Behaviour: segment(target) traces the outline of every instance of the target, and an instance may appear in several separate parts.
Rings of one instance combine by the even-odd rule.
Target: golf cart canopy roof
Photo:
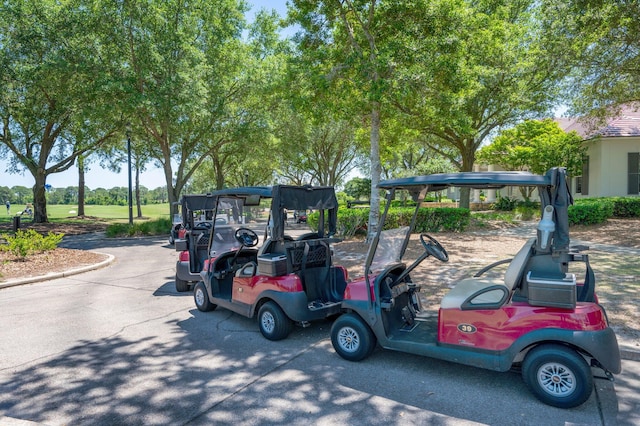
[[[326,209],[328,211],[329,235],[335,234],[338,204],[334,188],[330,187],[296,186],[288,185],[277,185],[270,187],[244,187],[224,189],[212,192],[212,196],[223,198],[243,198],[245,206],[258,205],[261,199],[272,199],[270,215],[273,222],[272,239],[284,239],[284,232],[285,210],[310,210],[319,211],[323,216]],[[320,219],[319,226],[324,227],[324,222]]]
[[[381,181],[378,186],[382,189],[401,189],[414,190],[418,187],[428,186],[428,191],[437,191],[445,189],[449,187],[466,187],[478,189],[498,189],[507,186],[535,186],[539,187],[552,186],[553,182],[552,169],[544,176],[534,174],[527,172],[469,172],[437,174],[394,179]]]

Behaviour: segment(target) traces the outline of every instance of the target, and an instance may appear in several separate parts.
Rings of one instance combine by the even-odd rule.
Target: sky
[[[100,168],[98,164],[90,165],[90,170],[85,173],[85,186],[91,189],[102,188],[109,189],[115,187],[128,187],[127,165],[123,163],[120,174]],[[23,186],[30,188],[34,185],[35,181],[32,175],[28,172],[21,174],[9,174],[8,169],[8,158],[0,158],[0,186],[12,187],[17,186]],[[78,186],[78,169],[74,166],[65,172],[52,174],[47,177],[47,183],[54,188],[65,188],[71,186]],[[261,9],[274,9],[282,16],[286,16],[286,0],[246,0],[251,7],[246,18],[251,21],[255,13]],[[164,173],[161,169],[149,164],[146,171],[140,174],[140,184],[150,189],[166,186]]]

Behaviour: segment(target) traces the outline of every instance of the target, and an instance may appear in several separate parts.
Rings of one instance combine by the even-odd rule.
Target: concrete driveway
[[[208,313],[197,312],[190,294],[176,293],[173,282],[176,253],[163,238],[108,240],[95,236],[65,241],[65,247],[80,246],[111,254],[117,259],[108,267],[74,276],[0,290],[0,424],[93,425],[183,425],[346,424],[357,425],[454,424],[585,425],[640,424],[640,363],[626,360],[615,384],[603,379],[595,380],[595,391],[588,402],[573,410],[563,410],[543,405],[530,394],[518,373],[498,373],[379,349],[362,363],[350,363],[334,353],[329,338],[330,322],[319,322],[306,329],[298,328],[284,341],[272,342],[261,337],[256,322],[221,309]]]

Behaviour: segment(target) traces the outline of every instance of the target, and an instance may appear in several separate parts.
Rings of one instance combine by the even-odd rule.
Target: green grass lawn
[[[116,222],[123,221],[128,221],[129,213],[128,206],[122,206],[110,205],[106,206],[100,205],[85,205],[85,215]],[[77,215],[77,205],[47,205],[47,214],[50,221],[55,222],[69,220],[73,220]],[[150,219],[169,218],[169,203],[155,204],[144,205],[141,207],[142,215],[145,219]],[[11,214],[14,215],[25,208],[25,206],[17,205],[11,205]],[[10,222],[12,216],[6,215],[6,210],[0,216],[0,222]],[[135,205],[133,207],[133,214],[134,220],[137,220],[137,209]]]

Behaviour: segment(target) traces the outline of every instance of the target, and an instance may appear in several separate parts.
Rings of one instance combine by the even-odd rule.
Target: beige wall
[[[575,179],[573,180],[572,191],[576,198],[585,197],[597,197],[628,196],[627,191],[627,175],[628,171],[627,156],[628,152],[640,152],[640,137],[619,137],[615,138],[602,138],[592,141],[587,141],[589,161],[589,193],[584,196],[575,192]]]

